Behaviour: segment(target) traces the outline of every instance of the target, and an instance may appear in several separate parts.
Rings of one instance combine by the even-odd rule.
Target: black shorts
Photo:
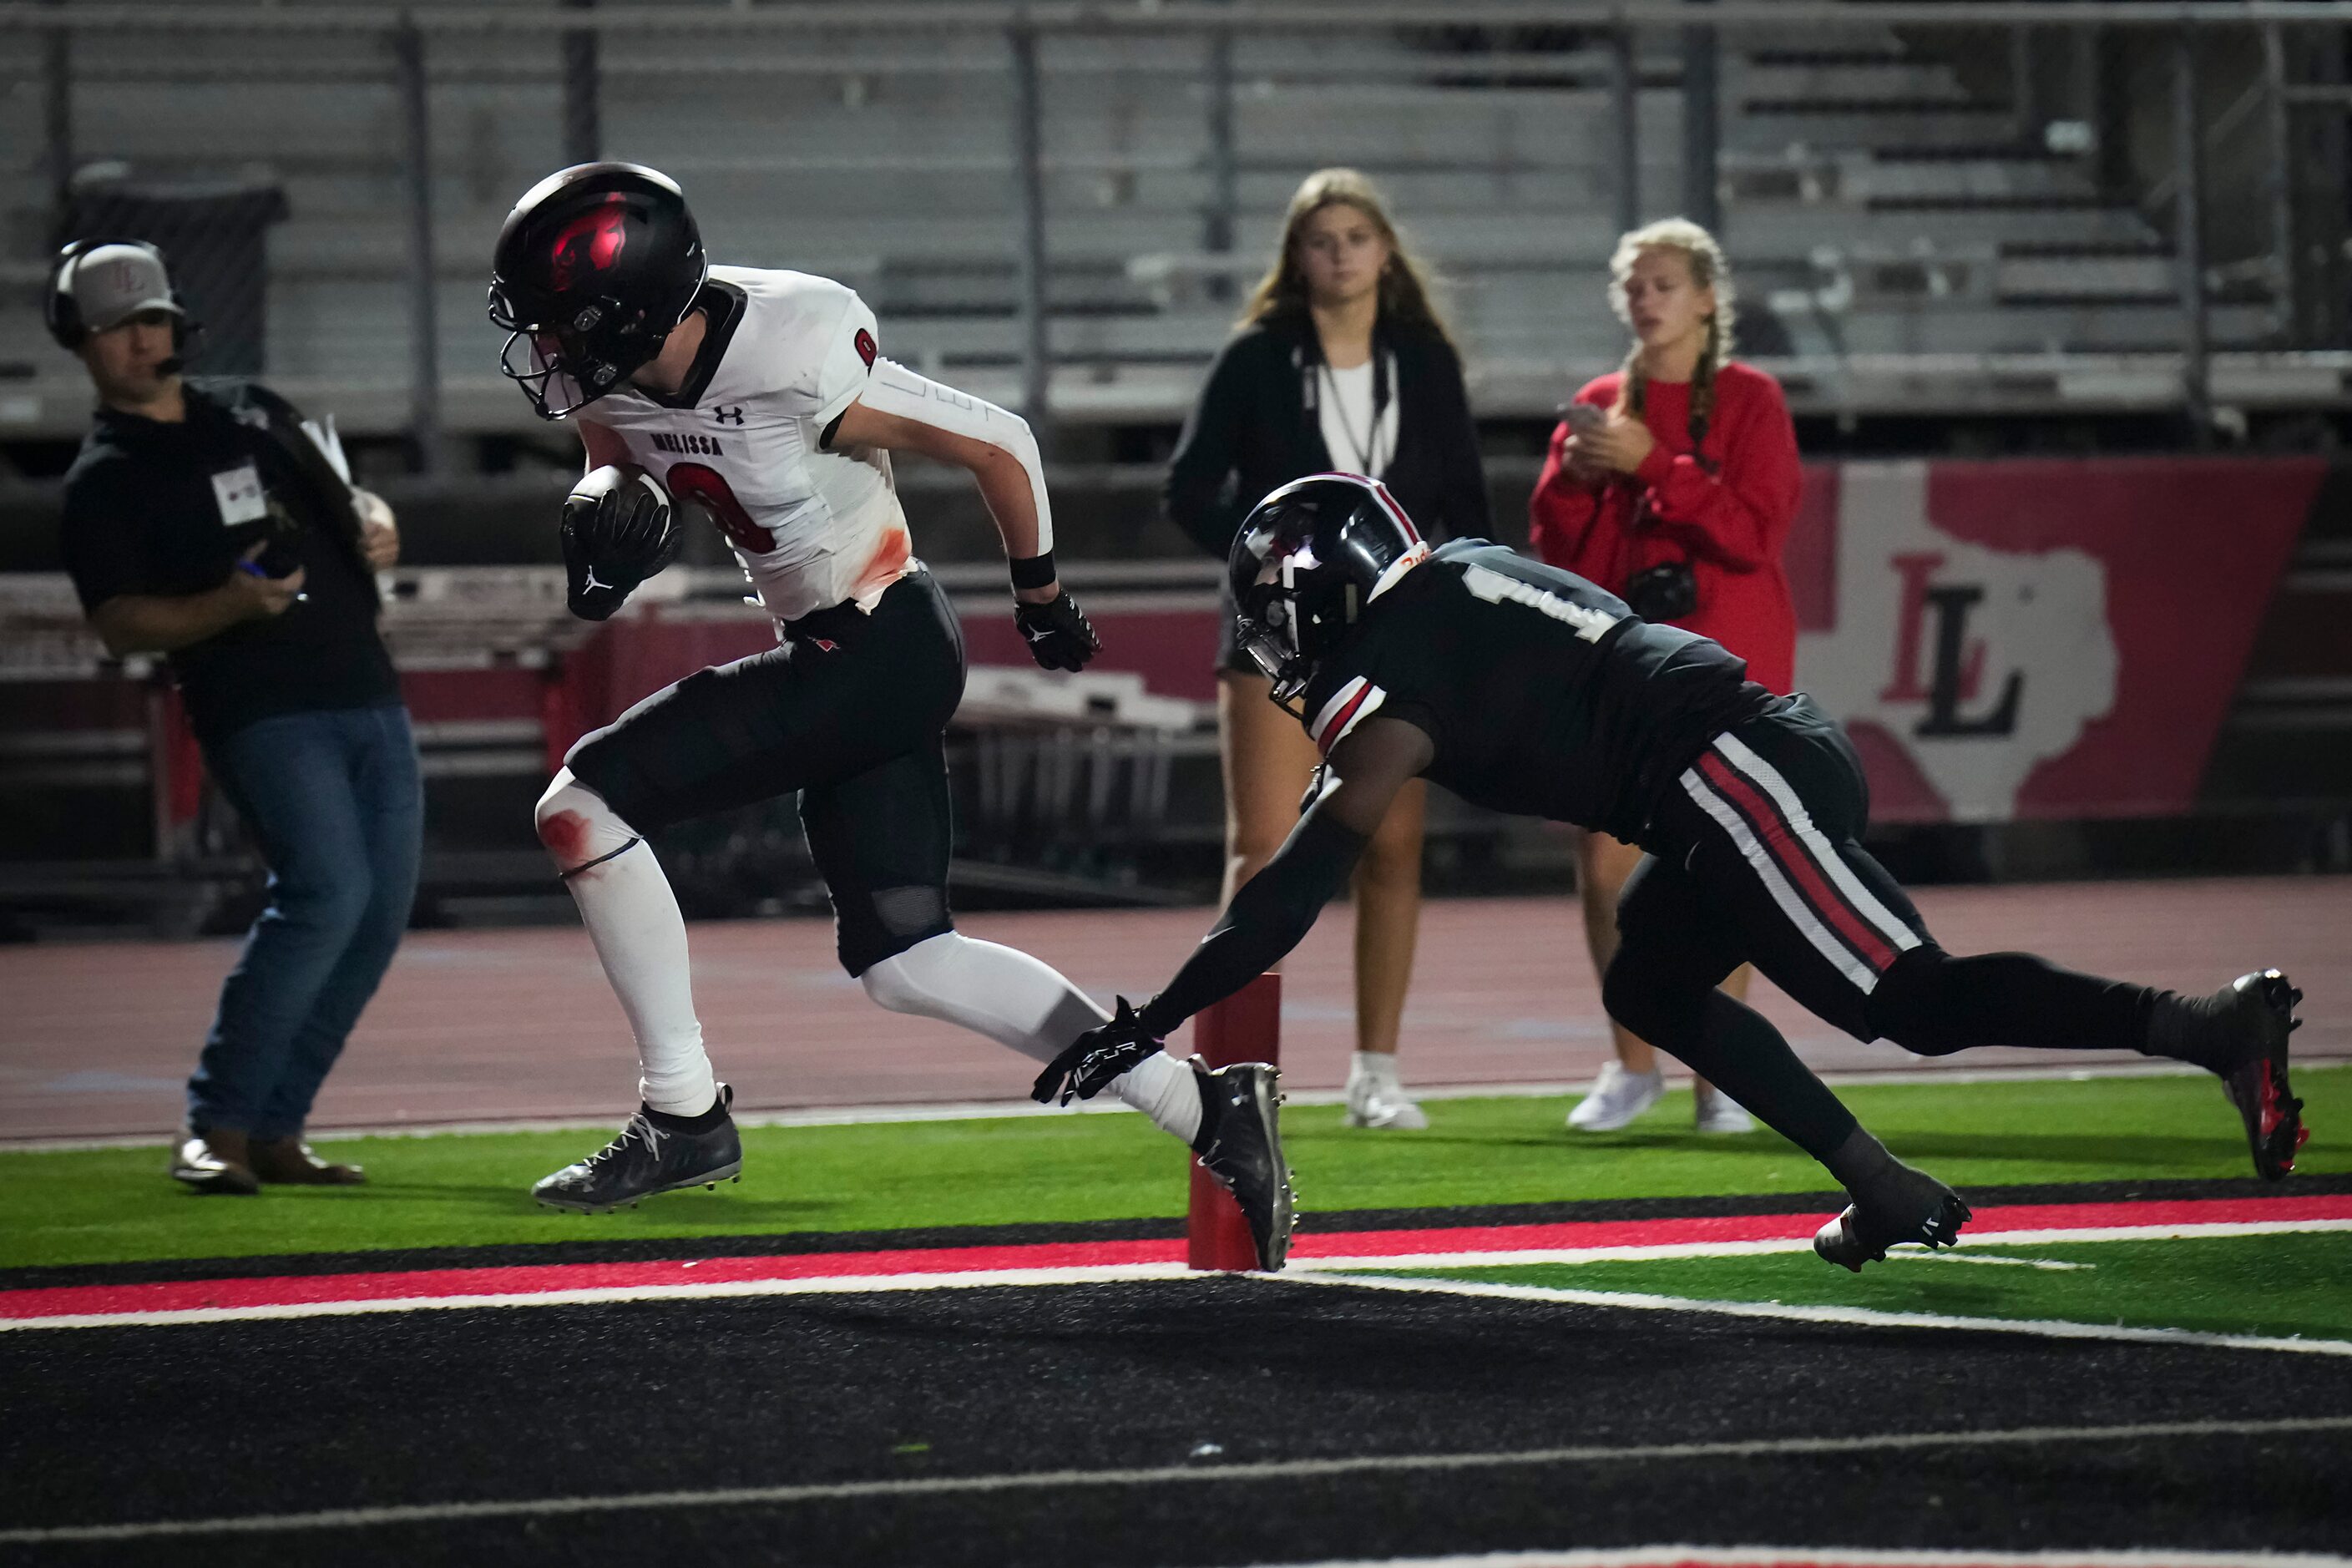
[[[1750,963],[1812,1013],[1863,1040],[1876,1038],[1869,1007],[1879,981],[1901,953],[1933,942],[1915,906],[1859,841],[1867,821],[1868,795],[1859,759],[1843,732],[1801,693],[1720,735],[1680,777],[1653,820],[1652,850],[1627,881],[1617,909],[1622,947],[1652,982],[1712,987],[1742,963]]]
[[[610,725],[581,739],[565,760],[575,776],[639,833],[799,790],[803,831],[835,906],[840,961],[853,975],[952,926],[945,899],[952,828],[941,735],[963,692],[965,660],[961,630],[944,595],[928,572],[917,571],[889,587],[870,616],[845,604],[790,624],[781,647],[724,666],[705,668],[644,700]]]

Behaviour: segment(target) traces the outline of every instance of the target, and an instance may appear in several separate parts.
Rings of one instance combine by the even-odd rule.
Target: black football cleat
[[[2233,1065],[2221,1073],[2227,1094],[2241,1114],[2257,1172],[2266,1181],[2279,1182],[2294,1170],[2296,1154],[2309,1135],[2299,1118],[2304,1103],[2290,1093],[2288,1073],[2289,1035],[2301,1024],[2293,1012],[2304,996],[2280,970],[2270,969],[2241,976],[2213,997],[2217,1016],[2242,1039],[2242,1052]]]
[[[1283,1268],[1295,1222],[1293,1194],[1278,1134],[1279,1068],[1262,1063],[1235,1064],[1211,1071],[1195,1057],[1190,1062],[1202,1095],[1202,1122],[1195,1148],[1201,1165],[1234,1195],[1248,1225],[1262,1271],[1277,1271]]]
[[[1812,1247],[1822,1259],[1858,1273],[1865,1262],[1883,1261],[1889,1247],[1903,1243],[1922,1243],[1934,1249],[1952,1246],[1972,1212],[1956,1192],[1925,1173],[1894,1162],[1885,1179],[1874,1182],[1867,1203],[1860,1195],[1839,1215],[1819,1229]]]
[[[588,1158],[543,1178],[531,1189],[533,1197],[547,1206],[593,1214],[633,1205],[648,1196],[698,1185],[714,1188],[719,1180],[740,1180],[741,1152],[737,1130],[729,1115],[707,1131],[692,1132],[656,1125],[642,1107],[609,1144]],[[721,1112],[731,1107],[732,1087],[721,1083],[719,1089]]]

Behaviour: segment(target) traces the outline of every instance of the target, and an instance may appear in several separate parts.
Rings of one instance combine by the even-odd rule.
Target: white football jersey
[[[830,279],[792,271],[712,266],[704,302],[712,308],[705,346],[676,398],[662,399],[628,384],[598,400],[578,417],[606,428],[626,445],[629,461],[646,468],[676,499],[700,503],[726,535],[764,607],[781,622],[852,600],[869,611],[887,586],[920,564],[914,560],[887,451],[878,448],[824,449],[822,436],[865,388],[877,353],[875,318],[855,291]]]

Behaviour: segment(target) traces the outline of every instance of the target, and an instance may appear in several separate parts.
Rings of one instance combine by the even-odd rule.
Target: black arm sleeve
[[[1229,554],[1243,515],[1231,491],[1238,458],[1238,427],[1243,411],[1245,369],[1239,338],[1220,354],[1187,421],[1171,459],[1162,495],[1165,512],[1200,548],[1222,560]]]
[[[1276,963],[1303,939],[1322,908],[1344,885],[1369,840],[1318,806],[1307,814],[1274,858],[1236,893],[1225,913],[1164,990],[1142,1009],[1139,1019],[1150,1035],[1163,1037],[1185,1019],[1234,992]]]

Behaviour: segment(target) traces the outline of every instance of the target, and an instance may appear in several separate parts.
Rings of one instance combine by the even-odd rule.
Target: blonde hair
[[[1736,292],[1727,258],[1717,239],[1703,226],[1682,217],[1657,221],[1622,235],[1611,258],[1609,297],[1613,313],[1630,328],[1633,322],[1626,290],[1635,263],[1643,253],[1666,250],[1685,258],[1696,288],[1714,289],[1716,308],[1706,319],[1706,339],[1692,378],[1689,432],[1695,447],[1703,441],[1713,409],[1717,374],[1730,357],[1734,341]],[[1643,413],[1647,387],[1637,342],[1623,362],[1618,407],[1638,417]]]
[[[1368,177],[1353,168],[1329,167],[1309,174],[1290,201],[1275,260],[1248,300],[1237,325],[1246,327],[1282,314],[1307,312],[1310,303],[1307,283],[1296,256],[1306,222],[1330,205],[1344,205],[1356,208],[1369,218],[1390,248],[1391,258],[1379,280],[1379,310],[1383,321],[1426,327],[1452,345],[1451,336],[1432,300],[1432,281],[1429,272],[1412,258],[1389,216],[1383,197]]]

